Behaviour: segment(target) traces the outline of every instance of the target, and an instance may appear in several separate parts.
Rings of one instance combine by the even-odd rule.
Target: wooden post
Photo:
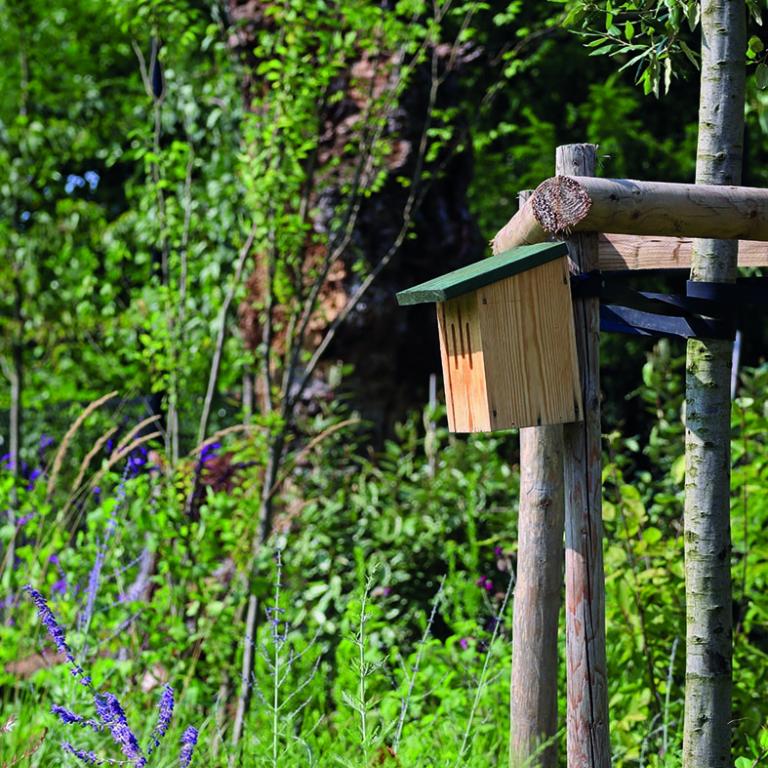
[[[520,487],[517,570],[514,597],[512,669],[510,687],[510,764],[512,768],[523,765],[540,768],[557,768],[557,700],[558,624],[562,578],[564,514],[563,481],[563,432],[561,424],[520,429]],[[520,193],[520,205],[525,201],[529,191]]]
[[[599,300],[594,297],[574,301],[575,328],[583,397],[584,421],[564,425],[565,525],[565,586],[567,695],[567,764],[573,768],[610,768],[610,758],[607,701],[605,631],[605,591],[602,548],[601,495],[601,432],[599,376]],[[596,165],[596,146],[587,144],[559,146],[556,155],[556,171],[558,175],[593,176]],[[567,240],[571,257],[578,271],[585,272],[598,268],[598,239],[596,233],[575,235]]]

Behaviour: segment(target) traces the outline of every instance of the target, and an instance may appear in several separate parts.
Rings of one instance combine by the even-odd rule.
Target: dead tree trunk
[[[602,546],[601,495],[601,437],[599,371],[599,300],[595,298],[577,299],[574,304],[575,327],[583,398],[584,421],[564,426],[566,656],[567,678],[567,765],[588,768],[610,768],[610,756],[607,702],[605,630],[605,593]],[[559,175],[591,176],[596,168],[596,149],[595,145],[578,144],[558,147],[555,169]],[[598,243],[596,234],[578,234],[568,240],[570,254],[581,273],[598,268]]]
[[[724,768],[731,765],[732,609],[730,562],[730,386],[732,342],[694,339],[688,341],[686,376],[686,492],[684,516],[687,623],[686,642],[686,683],[683,755],[683,768]],[[704,0],[702,7],[702,59],[696,183],[732,185],[740,182],[744,119],[746,24],[745,3],[722,0]],[[699,240],[694,242],[691,280],[726,283],[735,281],[738,246],[737,241]]]

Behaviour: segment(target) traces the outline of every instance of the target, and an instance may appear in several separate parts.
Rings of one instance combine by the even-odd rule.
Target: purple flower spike
[[[158,710],[158,722],[152,734],[153,743],[148,750],[149,755],[159,745],[160,741],[167,731],[171,720],[174,708],[174,693],[171,685],[165,685],[160,700]]]
[[[89,727],[98,732],[102,728],[100,724],[92,720],[86,719],[67,709],[58,705],[53,705],[51,711],[59,718],[61,722],[67,725],[74,724],[80,725],[82,727]]]
[[[66,641],[64,630],[58,623],[42,594],[27,584],[24,589],[35,604],[38,614],[57,650],[64,655],[71,667],[73,676],[81,678],[81,682],[86,686],[90,685],[90,679],[85,676],[84,671],[76,662],[69,646]]]
[[[71,744],[64,742],[62,745],[63,749],[77,758],[82,762],[89,765],[102,765],[106,762],[97,756],[94,752],[90,751],[76,749]]]
[[[477,586],[478,586],[489,592],[493,590],[494,586],[492,580],[482,575],[476,582]]]
[[[124,712],[117,698],[111,693],[94,695],[94,703],[98,717],[102,724],[109,729],[113,739],[120,748],[125,756],[138,768],[143,768],[146,764],[146,760],[143,755],[135,735],[130,729]]]
[[[179,756],[179,764],[180,768],[186,768],[190,765],[198,738],[198,730],[190,725],[184,732],[181,738],[181,748]]]

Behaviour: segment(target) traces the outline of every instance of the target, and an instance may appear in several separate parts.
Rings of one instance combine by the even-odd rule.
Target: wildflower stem
[[[401,707],[395,734],[393,741],[393,751],[397,754],[401,738],[408,706],[411,698],[415,683],[416,676],[419,670],[424,649],[432,629],[436,615],[437,609],[441,601],[446,576],[442,576],[423,635],[418,645],[416,658],[412,668],[406,695],[401,701]]]
[[[273,635],[273,648],[274,658],[273,681],[272,734],[272,762],[273,768],[277,768],[278,762],[278,727],[279,723],[278,716],[280,705],[279,695],[280,691],[280,677],[281,671],[280,667],[282,646],[279,629],[280,615],[280,595],[282,571],[281,549],[276,549],[275,557],[276,567],[274,602]]]
[[[458,767],[463,759],[465,755],[474,718],[479,705],[480,698],[484,689],[491,655],[499,630],[506,607],[513,588],[514,580],[510,578],[501,606],[497,615],[494,620],[494,625],[493,632],[486,653],[480,677],[475,694],[460,749],[454,765]]]
[[[368,751],[368,733],[366,691],[366,680],[368,671],[365,658],[366,633],[367,613],[366,615],[368,597],[372,584],[372,576],[368,575],[362,595],[359,618],[359,627],[357,640],[358,652],[358,662],[359,666],[358,673],[359,682],[358,687],[358,711],[360,718],[360,725],[361,743],[363,755],[363,766],[368,766],[369,762]]]

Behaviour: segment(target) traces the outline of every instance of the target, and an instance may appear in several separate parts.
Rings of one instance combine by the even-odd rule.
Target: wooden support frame
[[[547,768],[557,762],[555,750],[536,751],[556,730],[556,657],[551,656],[555,646],[563,517],[554,507],[564,507],[567,695],[567,763],[574,768],[610,768],[605,631],[605,586],[602,549],[602,476],[599,370],[600,307],[598,297],[580,295],[573,305],[573,322],[579,377],[573,379],[574,392],[581,394],[583,421],[521,430],[521,491],[519,529],[518,580],[515,603],[510,742],[510,759],[537,760]],[[557,147],[556,176],[542,183],[492,241],[495,257],[397,294],[400,304],[455,301],[514,276],[505,272],[518,259],[531,257],[527,250],[563,247],[552,239],[566,239],[570,265],[561,252],[563,284],[568,285],[568,272],[691,269],[696,239],[740,240],[739,267],[768,267],[768,189],[649,182],[595,178],[596,146],[579,144]],[[498,297],[506,315],[524,306],[544,309],[543,316],[551,320],[557,313],[532,289],[518,295]],[[519,316],[495,335],[506,340],[513,331],[526,341]],[[468,368],[475,369],[469,324],[466,331]],[[516,277],[549,261],[520,263]],[[509,380],[498,391],[509,398],[520,386]],[[529,378],[534,375],[516,359],[511,366]],[[495,424],[485,421],[478,428],[493,429]],[[559,315],[570,318],[571,305]],[[546,287],[557,281],[548,274]],[[466,354],[459,331],[461,356]],[[475,393],[471,402],[483,400]],[[499,357],[498,348],[488,355]]]
[[[602,459],[599,372],[599,298],[581,298],[574,303],[574,319],[581,380],[584,417],[582,422],[565,424],[563,428],[565,496],[565,590],[567,701],[567,763],[574,768],[610,768],[610,755],[605,634],[605,586],[602,545]],[[589,175],[596,171],[597,147],[588,143],[557,147],[556,170],[559,174]],[[598,245],[596,233],[576,235],[568,239],[569,250],[576,269],[582,273],[598,268]],[[536,192],[523,210],[536,198]]]
[[[511,766],[534,765],[538,768],[557,768],[558,628],[563,578],[564,499],[563,454],[563,424],[551,424],[543,426],[520,428],[520,487],[518,521],[518,543],[513,615],[513,647],[510,683],[510,748]],[[527,190],[518,195],[521,207],[531,192]]]
[[[495,254],[516,246],[542,242],[554,235],[560,236],[581,232],[596,232],[673,237],[730,239],[768,241],[768,190],[744,187],[666,183],[616,179],[606,179],[562,174],[542,182],[525,205],[497,234],[491,243]]]
[[[599,268],[603,271],[649,270],[658,269],[682,269],[689,270],[692,262],[693,238],[648,236],[613,234],[599,234],[598,240]],[[739,244],[738,263],[739,268],[756,267],[768,267],[768,241],[741,240]]]

